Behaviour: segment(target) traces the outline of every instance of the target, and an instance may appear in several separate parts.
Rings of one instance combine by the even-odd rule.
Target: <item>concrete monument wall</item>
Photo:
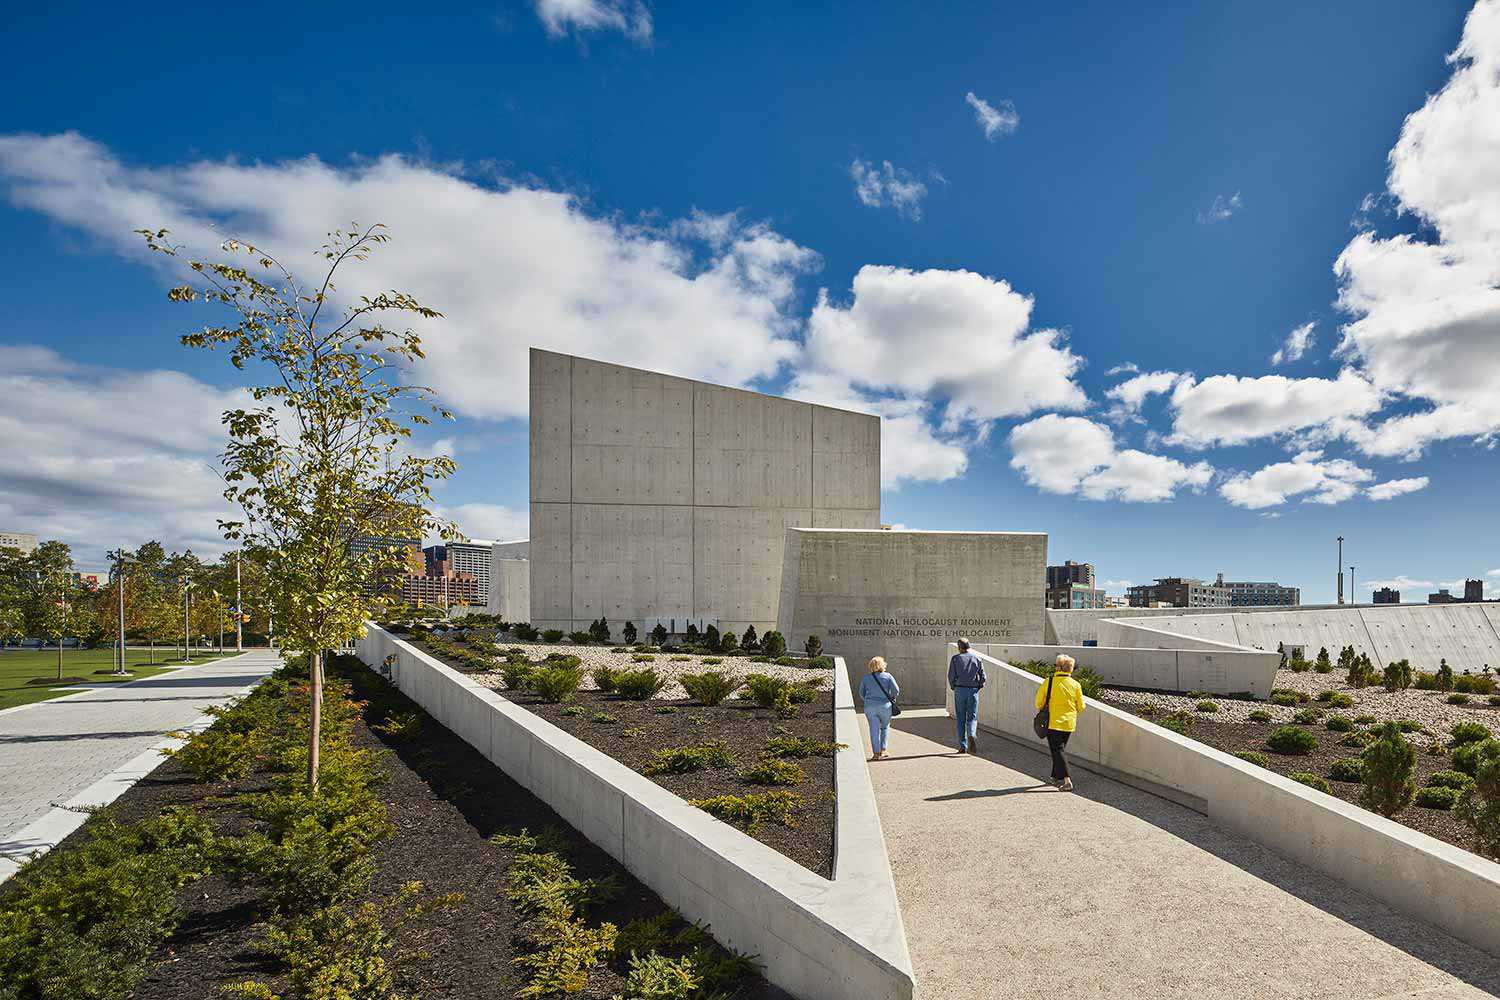
[[[778,626],[795,649],[811,634],[820,635],[826,651],[845,657],[855,687],[869,657],[882,654],[902,688],[904,704],[942,705],[946,684],[919,667],[934,646],[964,635],[976,643],[1042,643],[1047,536],[1041,533],[958,532],[810,529],[787,530]]]
[[[752,623],[761,632],[775,627],[786,527],[878,527],[881,452],[879,418],[535,349],[530,354],[530,476],[531,490],[530,620],[540,628],[581,629],[601,616],[617,627],[629,619],[643,632],[658,620],[709,622],[739,632]]]

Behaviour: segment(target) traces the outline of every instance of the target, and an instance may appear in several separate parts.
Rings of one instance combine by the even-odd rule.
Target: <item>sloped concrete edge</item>
[[[393,681],[409,697],[539,798],[687,917],[705,925],[727,946],[758,957],[767,979],[803,1000],[911,1000],[915,986],[904,930],[843,665],[839,662],[835,673],[835,736],[845,747],[835,758],[838,792],[835,879],[825,880],[730,825],[726,825],[617,761],[372,624],[355,650],[366,665],[378,666],[394,653]]]
[[[1496,863],[1097,701],[1090,701],[1068,748],[1069,758],[1085,768],[1097,767],[1108,776],[1194,807],[1228,829],[1371,896],[1412,917],[1435,926],[1488,953],[1500,956],[1500,865]],[[1044,680],[982,653],[991,680],[980,696],[979,723],[986,729],[1034,748],[1040,746],[1032,731],[1036,692]],[[932,670],[946,663],[935,655]]]

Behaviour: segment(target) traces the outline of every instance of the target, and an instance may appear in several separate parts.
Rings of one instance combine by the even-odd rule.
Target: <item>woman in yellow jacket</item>
[[[1075,664],[1074,658],[1060,654],[1056,659],[1054,673],[1049,681],[1038,688],[1034,706],[1040,712],[1046,702],[1049,689],[1051,693],[1046,737],[1052,759],[1052,783],[1063,791],[1072,791],[1073,787],[1064,753],[1068,740],[1076,728],[1078,718],[1084,710],[1084,697],[1079,683],[1071,677]]]

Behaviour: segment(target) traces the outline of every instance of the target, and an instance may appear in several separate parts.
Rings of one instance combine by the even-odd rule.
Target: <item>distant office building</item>
[[[486,541],[462,541],[428,546],[423,551],[423,576],[439,578],[465,575],[473,578],[478,588],[478,604],[488,604],[492,566],[494,543]]]
[[[97,591],[101,585],[107,585],[109,581],[109,576],[108,572],[101,573],[76,571],[71,574],[71,579],[76,586],[92,591]]]
[[[1228,589],[1217,584],[1205,584],[1201,579],[1183,578],[1157,578],[1153,584],[1132,586],[1128,589],[1129,606],[1134,607],[1230,607],[1230,598]]]
[[[1471,603],[1484,601],[1484,582],[1480,579],[1466,579],[1464,586],[1464,594],[1463,601]]]
[[[1427,604],[1442,604],[1461,603],[1460,599],[1451,594],[1447,588],[1441,588],[1435,593],[1428,594]]]
[[[1215,586],[1227,589],[1229,596],[1229,607],[1276,607],[1300,605],[1300,588],[1287,587],[1275,582],[1243,582],[1225,581],[1222,574],[1218,574]]]
[[[420,540],[377,536],[357,536],[350,544],[351,556],[358,557],[373,552],[392,549],[402,549],[403,564],[400,569],[389,571],[387,580],[371,580],[366,585],[367,592],[388,588],[393,591],[404,588],[401,582],[403,578],[412,575],[423,575],[424,563]]]
[[[452,574],[445,576],[431,576],[424,574],[408,574],[405,579],[402,598],[408,603],[416,606],[449,608],[463,606],[475,607],[483,604],[478,597],[478,582],[471,574]]]
[[[33,534],[20,532],[0,531],[0,548],[17,548],[24,554],[29,554],[37,548],[38,542],[37,537]]]
[[[1108,607],[1108,597],[1105,592],[1082,583],[1075,583],[1067,586],[1049,587],[1046,592],[1046,607],[1054,609],[1100,609]]]
[[[1047,567],[1047,590],[1066,588],[1078,584],[1091,589],[1095,587],[1095,573],[1093,565],[1088,563],[1079,563],[1069,560],[1060,565]]]
[[[423,550],[424,566],[424,575],[434,577],[446,576],[451,570],[449,565],[446,545],[440,545],[426,546]]]
[[[1386,604],[1392,605],[1401,603],[1401,596],[1400,591],[1390,587],[1381,587],[1373,592],[1372,597],[1372,602],[1377,605]]]

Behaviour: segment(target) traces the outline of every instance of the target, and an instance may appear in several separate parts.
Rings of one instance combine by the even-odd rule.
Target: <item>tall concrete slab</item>
[[[976,642],[1038,643],[1042,642],[1046,549],[1045,533],[939,532],[793,528],[787,531],[778,626],[792,645],[800,645],[808,635],[819,635],[827,651],[843,656],[856,672],[874,655],[883,655],[903,688],[903,701],[915,705],[943,703],[944,685],[921,668],[934,643],[966,636]]]
[[[575,630],[602,616],[614,623],[663,620],[713,622],[738,632],[753,624],[760,632],[775,627],[787,527],[877,527],[879,518],[879,418],[545,351],[531,351],[532,441],[531,621],[540,627]]]

